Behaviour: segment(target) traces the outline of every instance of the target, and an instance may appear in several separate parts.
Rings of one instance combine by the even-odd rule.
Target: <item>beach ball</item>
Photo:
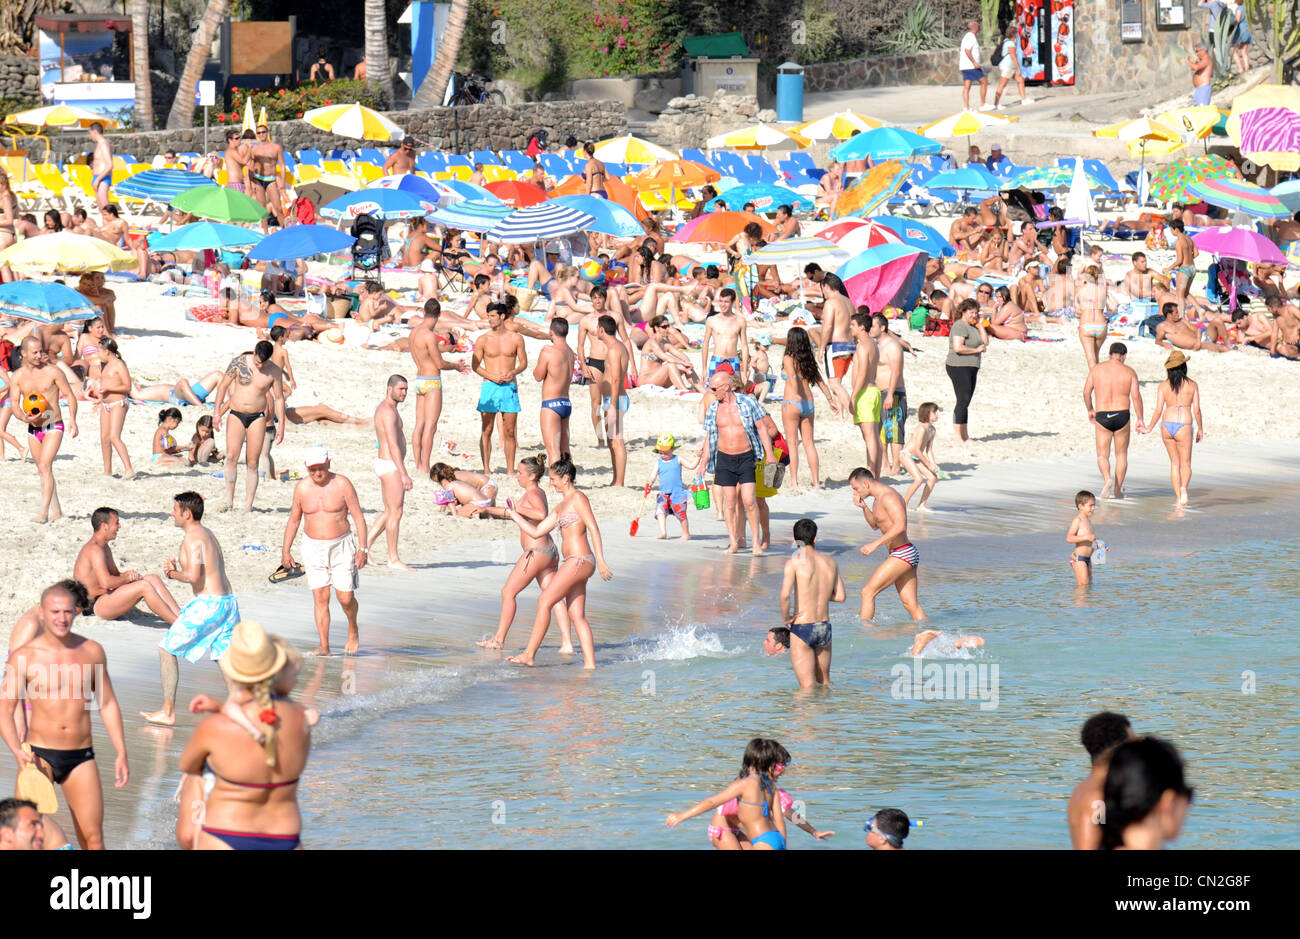
[[[604,276],[599,262],[595,260],[588,260],[580,267],[580,276],[585,280],[593,284],[601,284],[604,280]]]
[[[317,337],[318,341],[328,344],[342,345],[345,339],[343,330],[339,328],[332,328],[323,332]]]
[[[23,398],[22,406],[25,413],[32,417],[38,417],[44,414],[48,408],[48,403],[45,397],[38,393],[31,393]]]

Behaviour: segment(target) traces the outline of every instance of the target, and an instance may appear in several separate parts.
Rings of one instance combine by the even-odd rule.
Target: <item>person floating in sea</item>
[[[866,844],[874,850],[904,850],[903,843],[910,831],[910,821],[906,813],[899,809],[888,808],[878,811],[864,827],[866,834]]]

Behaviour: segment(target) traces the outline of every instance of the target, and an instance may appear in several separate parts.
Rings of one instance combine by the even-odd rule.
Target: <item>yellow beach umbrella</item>
[[[997,115],[989,113],[964,110],[950,116],[920,127],[917,132],[924,136],[934,139],[949,137],[969,136],[987,128],[1005,128],[1020,118]]]
[[[1145,118],[1119,122],[1096,129],[1091,133],[1098,138],[1115,139],[1125,143],[1130,155],[1140,158],[1144,166],[1146,155],[1162,156],[1171,154],[1185,148],[1186,142],[1178,130],[1161,122]]]
[[[0,263],[29,272],[62,273],[79,273],[89,271],[123,270],[132,267],[137,263],[134,255],[100,238],[63,231],[55,233],[28,238],[0,251]]]
[[[838,140],[846,140],[856,132],[873,129],[887,125],[881,120],[849,110],[845,110],[837,113],[803,123],[794,128],[795,132],[812,140],[825,140],[833,137]]]
[[[1300,168],[1300,147],[1295,144],[1300,135],[1300,87],[1275,85],[1260,85],[1235,98],[1226,125],[1228,135],[1246,158],[1260,165],[1266,165],[1282,171],[1294,171]]]
[[[760,123],[709,138],[705,144],[711,149],[747,150],[768,149],[801,149],[811,145],[811,140],[797,133],[770,125]]]
[[[331,105],[310,110],[303,115],[303,121],[317,128],[356,139],[383,141],[393,141],[403,139],[404,133],[400,127],[383,115],[358,103]]]
[[[89,110],[64,104],[59,104],[11,114],[5,118],[5,123],[42,127],[54,126],[59,127],[77,126],[85,129],[95,122],[102,123],[105,128],[113,128],[118,126],[118,121]]]
[[[263,105],[260,111],[258,122],[259,127],[268,125],[266,105]]]
[[[242,125],[242,130],[249,131],[255,131],[256,127],[254,116],[252,100],[250,96],[246,101],[246,107]]]
[[[1211,135],[1222,117],[1220,109],[1210,106],[1191,106],[1166,111],[1157,115],[1156,120],[1165,125],[1195,139],[1203,139]]]
[[[598,142],[594,149],[594,154],[597,159],[616,163],[647,164],[657,163],[663,161],[680,159],[680,154],[631,134]]]

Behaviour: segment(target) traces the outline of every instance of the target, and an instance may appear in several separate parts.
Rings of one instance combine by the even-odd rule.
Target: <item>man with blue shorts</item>
[[[522,336],[505,328],[511,314],[504,304],[494,303],[487,306],[486,315],[490,331],[476,341],[472,357],[472,370],[484,379],[477,408],[481,416],[480,450],[484,474],[491,475],[492,431],[498,415],[500,415],[502,444],[506,459],[506,471],[514,471],[517,440],[517,423],[520,406],[516,377],[529,367]]]
[[[962,39],[959,56],[960,60],[959,65],[963,81],[962,99],[964,110],[970,110],[970,94],[972,83],[979,82],[981,101],[979,111],[989,110],[990,106],[986,103],[988,87],[988,82],[982,67],[978,33],[980,23],[971,19],[967,24],[968,30]]]

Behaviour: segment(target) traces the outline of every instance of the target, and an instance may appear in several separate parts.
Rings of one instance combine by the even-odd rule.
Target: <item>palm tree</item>
[[[134,115],[135,125],[142,130],[154,130],[154,121],[149,57],[148,26],[149,15],[148,0],[131,0],[133,81],[135,85],[135,102]]]
[[[388,26],[386,18],[385,0],[365,0],[364,11],[366,74],[367,82],[378,86],[384,103],[391,106],[394,98],[388,58]]]
[[[211,53],[211,46],[227,10],[229,0],[208,0],[206,10],[188,54],[167,124],[168,129],[181,129],[192,126],[195,96],[198,82]]]
[[[447,26],[440,41],[433,66],[423,80],[412,102],[412,108],[426,108],[441,105],[459,53],[470,5],[469,0],[452,0]]]

